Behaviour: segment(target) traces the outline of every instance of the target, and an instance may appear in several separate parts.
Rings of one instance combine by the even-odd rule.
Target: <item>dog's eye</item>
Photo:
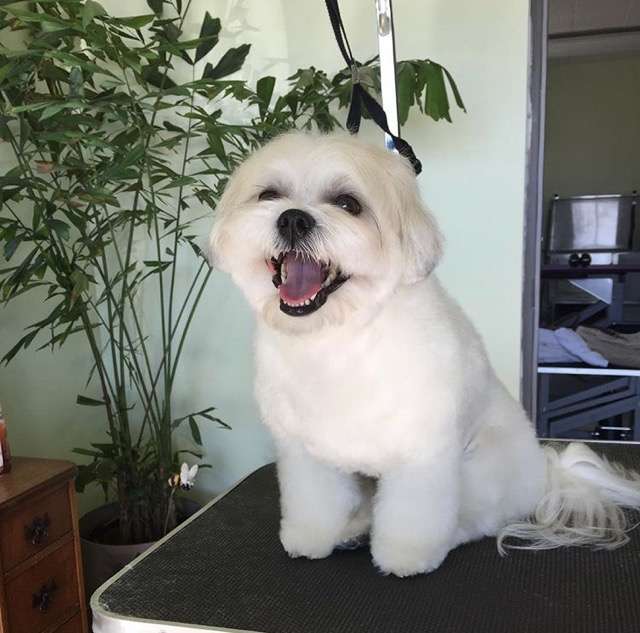
[[[340,194],[334,199],[332,204],[343,209],[349,213],[353,215],[357,215],[361,213],[362,208],[360,202],[354,197],[348,194]]]
[[[274,200],[278,199],[282,197],[278,191],[274,189],[265,189],[259,194],[258,199],[260,201],[265,201]]]

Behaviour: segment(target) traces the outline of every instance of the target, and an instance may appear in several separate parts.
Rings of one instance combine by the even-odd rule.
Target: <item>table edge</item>
[[[125,628],[126,623],[136,624],[136,633],[157,633],[159,624],[168,633],[194,633],[204,631],[212,633],[262,633],[242,629],[214,628],[191,624],[139,618],[128,616],[120,616],[116,613],[104,609],[99,602],[102,595],[109,587],[167,541],[173,537],[258,471],[272,464],[272,462],[257,468],[238,480],[227,489],[206,504],[198,511],[136,558],[108,580],[93,593],[90,600],[90,605],[93,616],[93,633],[126,633],[132,629]]]

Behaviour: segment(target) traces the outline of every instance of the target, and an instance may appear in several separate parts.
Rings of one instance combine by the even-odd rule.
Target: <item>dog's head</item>
[[[393,301],[393,292],[400,285],[413,283],[427,276],[438,262],[441,251],[441,238],[435,221],[421,203],[413,170],[406,160],[394,153],[368,145],[351,136],[290,133],[279,137],[251,156],[233,175],[220,202],[210,239],[211,258],[216,266],[230,273],[260,317],[272,326],[288,332],[308,332],[327,325],[339,325],[357,314],[367,318],[375,313],[384,301]]]

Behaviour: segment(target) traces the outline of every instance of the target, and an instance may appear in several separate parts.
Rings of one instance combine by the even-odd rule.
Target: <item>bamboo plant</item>
[[[39,294],[49,309],[4,353],[4,363],[32,345],[53,350],[75,335],[85,336],[93,363],[84,393],[77,396],[77,404],[103,409],[106,422],[106,440],[74,451],[91,459],[79,468],[78,488],[97,482],[119,503],[119,534],[122,544],[155,540],[177,524],[172,484],[184,451],[202,459],[200,425],[208,422],[228,429],[212,407],[177,415],[172,404],[176,381],[190,327],[212,272],[198,244],[203,219],[210,217],[230,173],[248,153],[279,132],[293,128],[316,128],[327,131],[339,125],[335,110],[348,104],[352,75],[345,70],[332,77],[314,68],[297,70],[278,95],[275,77],[263,76],[253,86],[229,77],[241,69],[250,47],[245,44],[219,52],[220,20],[206,13],[196,38],[183,33],[191,2],[150,0],[148,15],[115,18],[94,0],[44,0],[4,5],[0,8],[0,140],[11,165],[0,177],[0,250],[6,263],[0,270],[0,300],[11,302],[27,292]],[[403,122],[413,105],[434,119],[450,119],[445,77],[460,108],[464,107],[450,75],[439,65],[426,59],[399,63],[400,114]],[[364,63],[361,75],[374,91],[379,88],[376,59]],[[173,433],[182,425],[188,425],[194,445],[178,451]],[[178,270],[188,257],[195,258],[195,271],[187,285],[178,282]],[[243,104],[246,120],[231,123],[224,114],[233,102]],[[143,291],[160,321],[152,324],[141,313]]]

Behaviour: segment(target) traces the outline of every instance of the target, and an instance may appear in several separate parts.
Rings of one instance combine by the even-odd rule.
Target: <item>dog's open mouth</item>
[[[339,269],[330,263],[319,262],[295,251],[288,251],[270,259],[269,267],[273,274],[272,280],[279,293],[280,299],[280,309],[289,316],[304,316],[314,312],[324,305],[329,295],[339,288],[348,278]]]

